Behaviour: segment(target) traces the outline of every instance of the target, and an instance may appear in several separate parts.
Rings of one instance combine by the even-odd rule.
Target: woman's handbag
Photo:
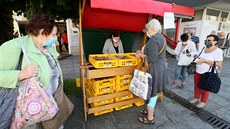
[[[129,90],[134,94],[139,97],[145,99],[143,100],[147,100],[151,98],[152,88],[152,77],[149,73],[145,72],[148,70],[146,69],[142,71],[141,70],[143,66],[143,64],[140,69],[136,68],[133,73],[133,77],[130,83],[130,87]]]
[[[16,102],[18,94],[18,88],[11,89],[9,88],[0,88],[0,129],[9,129],[12,122],[12,119],[16,105]],[[16,67],[16,70],[21,70],[21,66],[23,57],[23,52],[21,51],[19,58],[18,63]]]
[[[211,72],[209,72],[209,71],[203,74],[202,75],[199,83],[199,87],[204,90],[206,90],[214,93],[218,93],[221,85],[221,81],[219,77],[218,76],[217,71],[215,74],[214,69],[216,72],[216,63],[215,61],[213,66],[210,66]]]
[[[195,62],[196,58],[194,58],[192,62],[187,66],[187,70],[188,74],[194,74],[196,71],[196,63]],[[198,56],[199,57],[204,49],[205,48],[204,46]]]
[[[34,77],[32,78],[26,79],[20,82],[19,87],[19,94],[17,98],[15,113],[12,124],[10,129],[19,129],[23,127],[26,127],[33,124],[48,120],[54,117],[58,111],[59,109],[53,97],[49,91],[37,80],[38,79]],[[25,56],[27,63],[30,64],[30,62],[27,53],[21,43],[22,50]]]
[[[63,123],[70,115],[74,108],[74,106],[67,96],[65,94],[63,90],[63,87],[60,81],[59,84],[58,88],[55,93],[54,98],[55,99],[57,104],[59,108],[59,112],[51,119],[43,122],[42,123],[44,129],[58,129]]]

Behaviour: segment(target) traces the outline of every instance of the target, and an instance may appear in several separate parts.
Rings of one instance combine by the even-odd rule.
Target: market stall
[[[127,98],[132,95],[129,91],[125,90],[120,90],[122,85],[116,85],[121,80],[130,77],[135,67],[135,59],[130,57],[129,63],[124,63],[120,65],[114,65],[114,67],[109,67],[113,65],[104,65],[107,64],[112,64],[113,62],[112,58],[107,62],[104,61],[102,67],[94,62],[92,60],[100,61],[92,57],[91,61],[91,63],[84,61],[84,54],[87,61],[91,59],[89,55],[100,53],[101,44],[99,39],[105,39],[106,35],[111,32],[108,30],[117,30],[122,31],[123,35],[127,35],[121,40],[124,40],[124,44],[125,53],[131,52],[132,45],[133,41],[133,37],[135,37],[135,33],[142,31],[146,22],[154,17],[162,17],[164,14],[164,12],[173,12],[180,15],[193,16],[194,14],[194,9],[182,6],[171,4],[150,0],[125,0],[127,1],[119,0],[91,0],[90,3],[85,1],[87,0],[80,1],[79,8],[80,17],[79,21],[80,29],[80,69],[81,86],[83,91],[84,113],[85,121],[87,121],[87,114],[99,114],[103,112],[110,112],[113,108],[118,109],[124,108],[133,103],[137,104],[143,100],[137,97],[133,96],[128,99],[123,99],[126,101],[120,101],[120,99]],[[85,85],[89,83],[94,83],[92,85],[94,93],[91,94],[90,89]],[[146,34],[143,38],[143,46],[146,41]],[[113,92],[110,93],[109,90],[113,88]],[[106,94],[103,93],[105,90],[106,87]],[[105,78],[102,80],[97,78]],[[118,89],[114,89],[115,86]],[[95,87],[99,85],[100,87]],[[115,91],[120,91],[118,92],[114,92]],[[91,79],[91,81],[87,80]]]

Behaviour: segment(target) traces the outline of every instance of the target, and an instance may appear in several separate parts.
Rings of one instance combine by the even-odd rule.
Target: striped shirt
[[[201,41],[199,41],[199,37],[194,35],[194,36],[191,37],[191,40],[196,44],[197,44]]]

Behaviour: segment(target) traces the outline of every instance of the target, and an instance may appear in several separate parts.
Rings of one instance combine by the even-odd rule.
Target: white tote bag
[[[143,100],[147,100],[151,98],[152,88],[152,77],[149,73],[140,71],[140,70],[135,69],[133,75],[133,77],[131,81],[129,90],[135,95],[139,97],[145,99]]]

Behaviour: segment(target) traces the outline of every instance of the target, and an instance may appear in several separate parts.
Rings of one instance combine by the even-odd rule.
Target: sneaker
[[[185,85],[180,85],[180,88],[183,90],[187,90],[185,87]]]
[[[198,108],[202,108],[207,104],[203,102],[200,103],[195,106]]]
[[[174,82],[171,84],[171,87],[175,87],[179,85],[178,84]]]
[[[200,99],[194,99],[188,102],[192,103],[191,104],[197,103],[199,100]]]

